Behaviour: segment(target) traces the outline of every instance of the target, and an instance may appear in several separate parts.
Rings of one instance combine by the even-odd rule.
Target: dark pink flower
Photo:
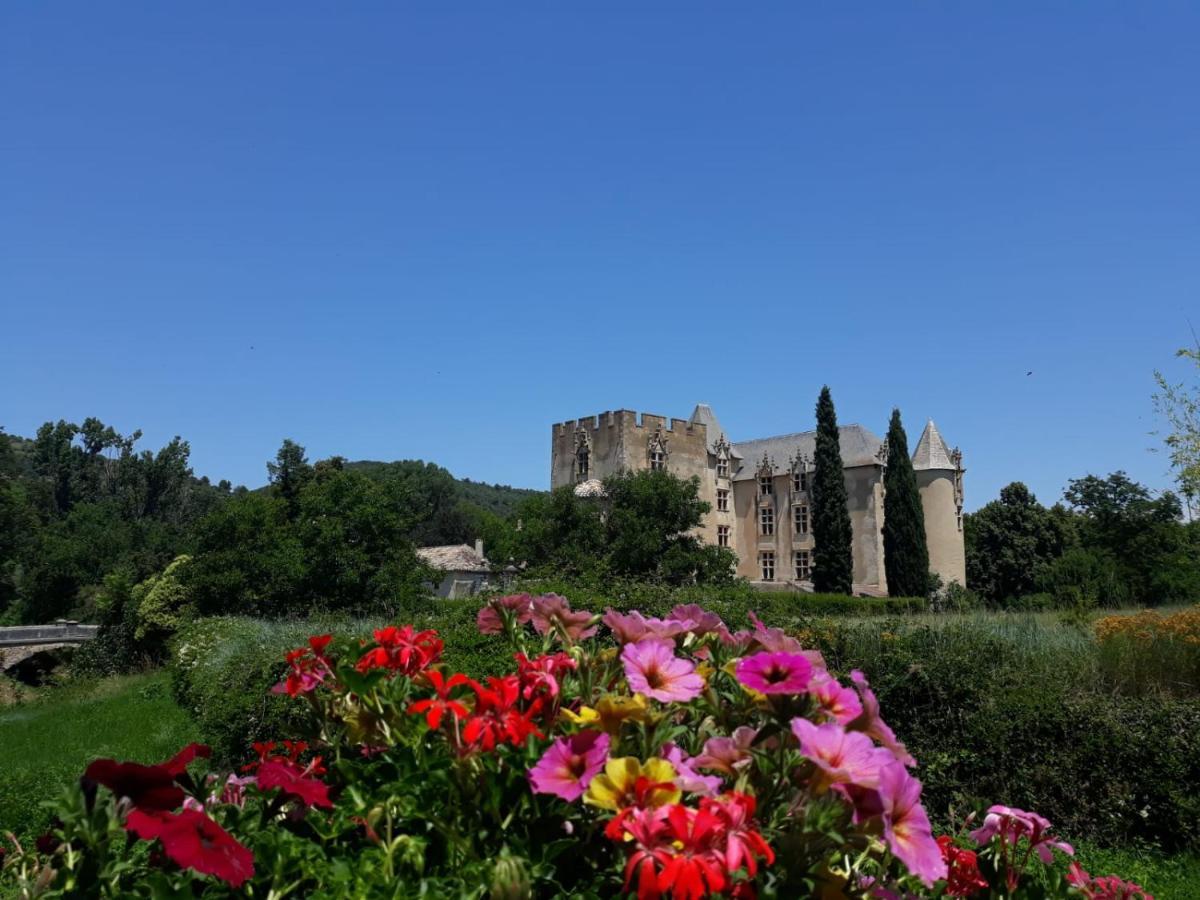
[[[503,620],[506,614],[518,626],[527,624],[532,619],[532,598],[527,592],[490,599],[480,610],[477,616],[477,628],[483,634],[501,634],[504,630]]]
[[[681,604],[674,607],[670,613],[669,620],[677,621],[685,625],[685,630],[698,638],[711,633],[719,634],[727,630],[721,618],[716,614],[708,611],[696,604]]]
[[[942,857],[941,849],[933,838],[928,817],[920,803],[921,783],[911,776],[903,763],[894,760],[881,767],[878,776],[878,791],[883,807],[883,823],[884,837],[893,854],[903,862],[911,873],[920,879],[928,888],[936,881],[947,877],[947,866]]]
[[[817,670],[808,686],[808,692],[817,702],[822,712],[835,721],[844,725],[852,721],[862,714],[863,710],[858,695],[853,689],[845,687],[825,670]]]
[[[665,742],[660,751],[660,756],[672,764],[677,774],[674,784],[682,791],[707,796],[715,795],[722,785],[722,779],[717,776],[705,776],[695,770],[698,758],[689,756],[674,742]]]
[[[694,758],[693,762],[698,767],[733,775],[750,764],[752,760],[751,747],[757,735],[757,730],[749,726],[739,726],[730,737],[714,737],[706,741],[700,755]]]
[[[637,642],[645,638],[672,638],[689,630],[686,623],[672,619],[662,619],[646,617],[636,610],[623,614],[609,608],[601,620],[612,632],[615,638],[622,644]]]
[[[568,600],[556,594],[548,594],[533,598],[531,619],[536,631],[540,634],[554,633],[560,635],[564,634],[573,642],[594,636],[598,629],[592,622],[593,614],[585,611],[571,611]]]
[[[806,691],[812,673],[812,665],[802,654],[787,652],[761,652],[738,660],[736,668],[737,679],[746,687],[764,694],[797,694]]]
[[[688,660],[676,657],[674,653],[674,642],[669,639],[646,638],[636,643],[626,644],[621,652],[621,658],[630,690],[664,702],[680,701],[687,702],[700,695],[704,688],[704,678],[696,673],[694,664]]]
[[[818,772],[814,786],[819,791],[833,785],[853,785],[866,788],[876,788],[879,782],[881,764],[891,759],[890,754],[877,748],[867,736],[861,733],[846,731],[840,724],[833,722],[817,725],[807,719],[798,717],[792,720],[791,729],[799,741],[801,752],[817,766]]]
[[[125,826],[127,830],[145,840],[159,840],[167,857],[181,867],[213,876],[228,883],[233,888],[238,888],[254,874],[253,854],[201,811],[185,809],[177,813],[161,811],[151,812],[135,809],[129,813]]]
[[[892,730],[881,718],[878,700],[870,687],[864,674],[858,669],[851,671],[851,680],[859,693],[862,709],[861,715],[846,724],[847,729],[862,732],[875,740],[892,752],[896,759],[911,767],[916,766],[916,761],[897,738]]]
[[[1053,862],[1052,850],[1056,849],[1070,856],[1074,854],[1074,849],[1069,843],[1057,839],[1050,834],[1051,823],[1039,814],[1001,805],[993,805],[988,810],[982,825],[969,834],[978,846],[984,846],[997,836],[1003,841],[1014,845],[1022,837],[1027,838],[1031,848],[1047,866]]]
[[[553,794],[571,803],[580,798],[590,782],[604,767],[607,760],[610,738],[603,732],[583,731],[573,736],[556,739],[527,775],[534,793]]]

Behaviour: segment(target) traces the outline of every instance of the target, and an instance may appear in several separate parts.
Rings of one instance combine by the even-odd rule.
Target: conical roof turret
[[[948,470],[953,471],[958,469],[953,454],[938,430],[934,422],[930,419],[924,429],[912,457],[913,466],[914,470]]]

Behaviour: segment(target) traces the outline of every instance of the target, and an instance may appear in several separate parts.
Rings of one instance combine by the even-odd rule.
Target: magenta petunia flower
[[[606,733],[594,731],[582,731],[572,736],[556,739],[535,765],[527,774],[533,791],[539,793],[553,794],[569,802],[573,802],[581,797],[590,782],[604,767],[607,760],[610,740]]]
[[[626,644],[620,655],[629,687],[633,691],[663,702],[687,702],[698,696],[704,690],[704,680],[696,671],[693,662],[674,656],[674,642],[669,639],[646,638],[638,642]]]
[[[863,710],[858,694],[852,689],[844,686],[824,670],[820,670],[813,675],[808,687],[808,692],[817,702],[822,712],[836,722],[845,725],[860,716]]]
[[[731,775],[748,766],[752,760],[751,747],[757,735],[757,730],[749,726],[739,726],[730,737],[714,737],[706,741],[700,755],[694,758],[693,763],[698,767],[721,772]]]
[[[865,788],[875,788],[878,783],[881,765],[892,760],[891,754],[876,747],[866,735],[856,732],[848,732],[839,724],[834,722],[817,725],[807,719],[798,717],[792,720],[791,729],[799,741],[801,752],[818,767],[817,787],[822,788],[834,785],[852,785]]]
[[[687,623],[671,619],[666,620],[643,616],[640,612],[635,610],[625,615],[609,608],[601,620],[609,628],[618,641],[623,644],[636,642],[646,638],[672,638],[687,631]]]
[[[764,694],[797,694],[806,691],[813,671],[812,664],[802,654],[787,652],[761,652],[738,660],[736,668],[737,679],[746,687]]]
[[[1039,814],[1001,805],[994,805],[988,809],[983,825],[970,833],[971,838],[982,848],[998,835],[1004,841],[1014,845],[1023,836],[1028,838],[1030,848],[1037,853],[1040,859],[1049,866],[1053,861],[1052,849],[1057,849],[1069,856],[1074,854],[1074,848],[1068,843],[1057,839],[1050,834],[1051,822]]]
[[[482,635],[502,634],[504,630],[503,617],[506,612],[519,625],[527,624],[532,618],[532,598],[527,592],[490,599],[480,610],[477,616],[477,627]]]
[[[947,867],[938,845],[932,835],[929,819],[919,800],[921,792],[921,783],[911,776],[902,762],[893,760],[880,768],[878,791],[882,803],[884,837],[890,849],[907,867],[912,874],[921,879],[930,888],[934,882],[947,876]]]
[[[675,785],[682,791],[707,796],[715,796],[722,786],[722,779],[718,776],[707,776],[701,774],[694,769],[698,762],[699,757],[689,757],[675,742],[666,742],[662,747],[660,753],[661,757],[671,763],[677,774]]]
[[[591,637],[598,631],[597,626],[590,624],[594,614],[584,611],[572,611],[569,602],[564,598],[555,594],[547,594],[533,598],[531,619],[537,633],[544,635],[548,633],[564,634],[573,642]]]
[[[856,669],[851,672],[851,680],[860,695],[862,713],[846,725],[848,729],[862,732],[875,740],[892,752],[896,759],[911,767],[916,767],[916,761],[897,738],[892,730],[881,718],[878,701],[863,673]]]

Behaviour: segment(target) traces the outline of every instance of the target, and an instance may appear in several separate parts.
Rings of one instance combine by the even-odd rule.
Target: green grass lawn
[[[1159,900],[1193,900],[1200,897],[1200,856],[1187,853],[1166,855],[1149,848],[1143,850],[1118,848],[1103,849],[1085,845],[1077,847],[1077,858],[1084,869],[1094,876],[1116,874],[1139,884]]]
[[[30,702],[0,708],[0,833],[13,830],[20,838],[37,834],[49,817],[39,803],[53,799],[97,757],[108,757],[150,763],[165,760],[187,742],[198,739],[198,731],[188,715],[173,702],[166,673],[108,678],[90,685],[79,684],[43,690]]]

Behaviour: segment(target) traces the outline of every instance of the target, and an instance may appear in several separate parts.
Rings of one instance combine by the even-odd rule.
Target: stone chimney
[[[484,547],[482,539],[477,538],[475,541],[475,551],[478,556],[482,558],[484,557]]]

